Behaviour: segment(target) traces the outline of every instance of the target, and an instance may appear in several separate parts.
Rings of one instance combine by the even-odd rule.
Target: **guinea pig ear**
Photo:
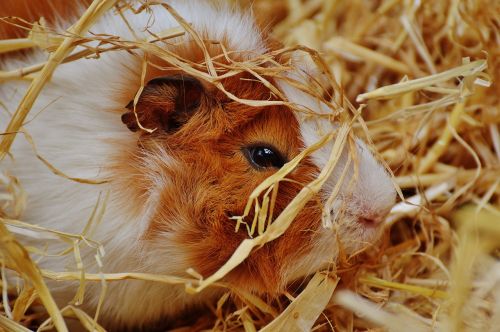
[[[125,107],[129,110],[121,116],[122,121],[131,131],[136,132],[140,127],[136,120],[138,119],[143,128],[170,133],[174,132],[187,122],[199,106],[204,92],[204,88],[198,80],[192,77],[184,75],[174,75],[176,76],[159,77],[150,81],[145,85],[136,105],[135,110],[137,114],[137,119],[134,110],[134,102],[133,100]]]

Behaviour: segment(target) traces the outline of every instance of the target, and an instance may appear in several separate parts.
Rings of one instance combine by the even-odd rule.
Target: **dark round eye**
[[[259,168],[267,168],[271,167],[280,168],[284,165],[286,161],[276,149],[272,147],[268,146],[251,146],[244,149],[245,155],[249,161],[254,167]]]

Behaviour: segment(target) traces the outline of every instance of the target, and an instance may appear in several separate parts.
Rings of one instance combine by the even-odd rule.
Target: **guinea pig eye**
[[[268,146],[263,146],[257,145],[244,148],[244,153],[249,162],[256,168],[260,169],[263,168],[269,168],[271,167],[280,168],[284,165],[286,161],[276,149],[272,147]]]

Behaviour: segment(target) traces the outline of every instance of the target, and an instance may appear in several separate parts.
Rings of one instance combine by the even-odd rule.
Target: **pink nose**
[[[368,216],[370,217],[364,216],[362,216],[358,218],[358,222],[366,226],[370,227],[374,227],[381,223],[383,219],[383,217],[377,216]]]
[[[390,211],[392,206],[392,200],[383,201],[382,204],[379,202],[374,202],[361,201],[357,197],[349,201],[351,203],[347,209],[350,209],[349,213],[358,224],[367,227],[379,227],[383,222]]]
[[[365,212],[360,214],[357,219],[359,223],[365,226],[370,227],[375,227],[382,223],[384,219],[389,212],[389,210],[380,212],[381,211],[373,212],[369,211],[371,212],[365,210]]]

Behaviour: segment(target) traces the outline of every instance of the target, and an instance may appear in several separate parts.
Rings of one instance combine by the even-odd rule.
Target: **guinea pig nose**
[[[358,218],[358,222],[363,225],[369,227],[374,227],[381,223],[383,221],[383,217],[377,216],[361,216]]]
[[[385,209],[382,211],[371,212],[366,211],[359,214],[357,219],[358,223],[368,227],[375,227],[382,223],[389,212],[390,211]]]

